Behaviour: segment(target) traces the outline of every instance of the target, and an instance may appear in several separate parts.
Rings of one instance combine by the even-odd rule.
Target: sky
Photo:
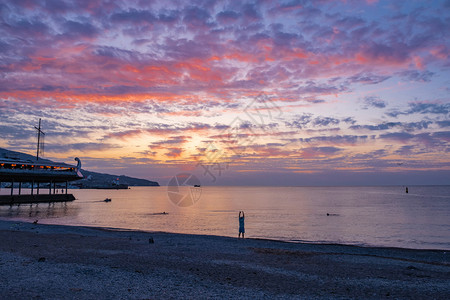
[[[165,185],[179,173],[195,174],[203,185],[377,185],[450,184],[450,1],[317,0],[255,1],[175,1],[2,0],[0,7],[0,147],[32,154],[36,151],[37,132],[34,128],[41,117],[45,140],[44,158],[70,163],[79,156],[86,170],[149,179]]]

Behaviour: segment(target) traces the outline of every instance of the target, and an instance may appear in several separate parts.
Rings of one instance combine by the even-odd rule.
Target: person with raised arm
[[[244,238],[245,230],[244,224],[245,216],[243,211],[239,211],[239,233],[238,238],[240,238],[242,233],[242,238]]]

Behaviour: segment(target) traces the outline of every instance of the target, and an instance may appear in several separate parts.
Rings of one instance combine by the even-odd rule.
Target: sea
[[[270,239],[294,242],[329,243],[370,246],[450,250],[450,186],[409,186],[406,194],[406,186],[346,187],[265,187],[225,186],[179,187],[175,190],[171,187],[159,187],[131,187],[126,190],[99,190],[77,189],[68,190],[77,198],[74,202],[60,203],[23,204],[19,206],[0,206],[0,218],[4,219],[51,224],[90,226],[132,230],[153,231],[238,237],[238,211],[245,211],[245,237]],[[0,193],[7,194],[11,190],[3,188]],[[112,200],[105,203],[106,197]]]

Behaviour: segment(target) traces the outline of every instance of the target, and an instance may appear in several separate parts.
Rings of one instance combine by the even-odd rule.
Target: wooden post
[[[56,182],[54,182],[53,185],[53,194],[55,194],[56,188]]]
[[[49,188],[49,195],[51,195],[52,181],[50,181]]]
[[[21,195],[21,183],[23,182],[19,182],[19,191],[18,195]]]
[[[68,181],[66,181],[66,188],[65,193],[67,196],[68,190]]]
[[[11,196],[13,196],[13,190],[14,184],[14,180],[12,180],[11,185]]]
[[[31,191],[31,195],[33,195],[34,189],[34,179],[32,182]]]
[[[37,195],[39,195],[40,182],[38,180],[37,185]]]

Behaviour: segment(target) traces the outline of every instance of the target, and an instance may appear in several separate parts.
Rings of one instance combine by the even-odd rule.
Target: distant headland
[[[71,183],[71,187],[86,188],[119,188],[122,186],[159,186],[158,182],[148,180],[144,179],[135,178],[123,175],[116,175],[93,172],[81,169],[81,173],[83,174],[84,178],[80,180],[75,181]],[[37,160],[35,156],[20,152],[8,150],[0,147],[0,158],[4,158],[12,160],[28,161],[32,162]],[[39,163],[55,163],[52,161],[47,159],[39,158]]]

